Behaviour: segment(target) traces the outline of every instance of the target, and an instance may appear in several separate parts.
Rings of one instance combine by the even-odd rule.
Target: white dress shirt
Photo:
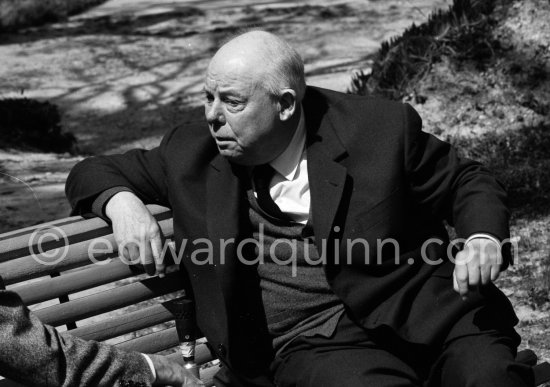
[[[269,164],[276,172],[270,183],[270,195],[281,211],[289,216],[294,222],[306,224],[309,218],[310,202],[310,193],[307,166],[307,156],[305,148],[306,138],[306,131],[304,119],[304,113],[302,108],[299,124],[287,148],[275,159]]]

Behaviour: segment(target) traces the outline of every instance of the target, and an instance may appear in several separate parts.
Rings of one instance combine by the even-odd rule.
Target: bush
[[[464,156],[479,161],[492,170],[503,184],[507,187],[509,196],[509,203],[512,208],[530,212],[544,213],[550,210],[550,152],[550,126],[526,127],[516,131],[510,131],[504,134],[491,132],[477,138],[456,138],[450,140]]]
[[[91,7],[105,2],[107,0],[0,0],[0,31],[12,31],[24,27],[40,25],[46,23],[60,21],[65,19],[69,16],[79,13]]]
[[[480,67],[486,64],[493,56],[494,52],[498,47],[498,42],[490,38],[491,27],[494,22],[490,16],[496,0],[454,0],[453,4],[446,12],[440,11],[431,15],[426,23],[419,26],[413,25],[400,36],[389,41],[383,42],[378,52],[372,68],[372,72],[368,74],[361,72],[355,74],[348,92],[363,95],[379,95],[391,99],[400,100],[405,96],[414,94],[414,86],[430,69],[433,63],[440,61],[443,56],[451,57],[457,61],[470,60],[475,60]]]
[[[76,150],[76,138],[70,133],[61,133],[60,116],[57,106],[48,102],[42,102],[25,98],[11,98],[7,99],[0,99],[0,147],[31,148],[49,152],[67,152],[74,153]]]

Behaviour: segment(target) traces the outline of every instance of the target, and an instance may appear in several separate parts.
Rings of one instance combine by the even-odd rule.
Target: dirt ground
[[[0,35],[0,98],[19,96],[48,100],[58,105],[62,113],[62,127],[76,135],[81,155],[118,152],[135,147],[150,148],[157,144],[165,130],[182,123],[201,124],[200,94],[204,71],[209,59],[224,38],[241,28],[261,27],[282,35],[298,48],[304,59],[309,83],[343,91],[348,87],[351,70],[366,67],[382,41],[399,33],[413,22],[421,23],[433,9],[449,6],[451,0],[331,1],[226,1],[111,0],[63,23],[24,31],[16,35]],[[68,171],[82,157],[10,150],[0,150],[0,233],[67,215],[70,209],[64,199],[63,188]]]

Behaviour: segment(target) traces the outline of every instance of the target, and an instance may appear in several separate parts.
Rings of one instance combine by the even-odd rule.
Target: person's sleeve
[[[116,186],[118,187],[113,187],[106,190],[101,193],[92,201],[91,210],[92,213],[108,221],[108,219],[105,213],[105,207],[108,201],[115,195],[120,192],[133,192],[130,189],[122,186]]]
[[[52,327],[41,323],[23,304],[19,296],[13,292],[0,290],[0,356],[0,374],[19,383],[37,387],[51,387],[55,386],[68,387],[87,386],[85,387],[129,386],[140,387],[151,386],[154,379],[147,361],[142,354],[135,352],[125,352],[110,346],[92,341],[85,341],[69,335],[61,335]]]
[[[92,208],[94,201],[104,192],[119,186],[135,193],[145,204],[155,204],[168,205],[166,176],[164,160],[164,152],[173,132],[169,132],[163,139],[159,147],[149,150],[138,149],[129,151],[123,154],[91,157],[84,160],[75,165],[68,176],[65,191],[73,210],[72,215],[84,215],[90,213],[98,207]]]
[[[450,225],[454,226],[458,237],[465,239],[476,234],[484,234],[493,236],[501,243],[509,239],[509,212],[506,204],[507,196],[504,188],[491,172],[478,162],[459,157],[456,150],[449,143],[439,140],[434,136],[422,131],[422,123],[420,117],[410,105],[404,104],[404,136],[405,168],[412,197],[420,206],[432,216],[447,220]],[[504,268],[510,263],[509,249],[503,248]]]
[[[486,239],[491,241],[495,243],[498,247],[500,250],[502,247],[502,242],[493,236],[485,233],[478,233],[469,236],[464,243],[464,246],[467,246],[469,242],[475,239]]]
[[[147,354],[142,354],[145,359],[146,360],[152,375],[152,382],[154,383],[157,377],[157,375],[155,367],[152,360],[151,359]]]

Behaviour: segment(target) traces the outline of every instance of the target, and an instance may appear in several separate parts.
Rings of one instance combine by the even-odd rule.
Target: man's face
[[[231,161],[243,165],[257,165],[269,162],[279,155],[287,146],[289,139],[281,127],[278,103],[261,84],[261,75],[257,69],[252,69],[239,60],[222,61],[215,58],[209,66],[204,86],[205,98],[205,113],[211,134],[215,140],[220,153]]]

